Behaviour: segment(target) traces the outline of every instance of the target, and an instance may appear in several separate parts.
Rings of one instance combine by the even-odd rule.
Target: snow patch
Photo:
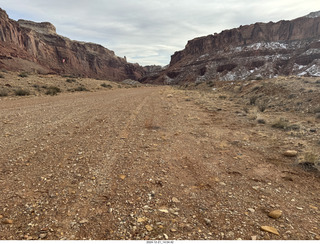
[[[315,11],[317,12],[312,12],[304,17],[308,18],[315,18],[320,17],[320,11]]]

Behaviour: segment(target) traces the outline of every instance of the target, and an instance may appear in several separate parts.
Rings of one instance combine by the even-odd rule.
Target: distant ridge
[[[189,41],[184,50],[176,52],[172,55],[169,67],[165,70],[151,76],[144,78],[145,82],[150,82],[162,84],[172,84],[199,83],[214,80],[226,81],[270,78],[281,75],[320,76],[320,11],[289,21],[283,20],[276,23],[272,22],[266,23],[257,23],[223,31],[219,34],[210,35],[203,37],[199,37]]]
[[[111,51],[98,44],[80,42],[71,40],[57,34],[55,26],[48,22],[38,23],[26,20],[15,21],[9,18],[7,14],[4,10],[0,9],[0,68],[8,70],[22,70],[43,73],[70,74],[70,75],[112,80],[117,81],[128,79],[138,80],[145,74],[145,70],[137,64],[128,63],[125,58],[121,58],[117,56]]]

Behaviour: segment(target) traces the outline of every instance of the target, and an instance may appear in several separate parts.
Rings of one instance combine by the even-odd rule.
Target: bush
[[[66,80],[66,82],[71,83],[76,82],[76,79],[70,78]]]
[[[272,125],[273,129],[274,128],[285,130],[288,129],[289,125],[288,121],[284,120],[286,119],[280,118],[279,120],[275,121]]]
[[[102,87],[111,89],[112,87],[112,85],[104,83],[101,84]]]
[[[28,73],[26,72],[21,72],[18,76],[23,78],[28,77]]]
[[[52,96],[56,95],[61,92],[61,89],[60,88],[53,86],[51,86],[47,88],[46,95],[50,95]]]
[[[14,92],[16,96],[25,96],[30,95],[30,91],[29,90],[25,90],[21,88],[18,89],[14,91]]]
[[[2,89],[0,91],[0,97],[3,97],[8,96],[8,92],[6,90]]]
[[[258,98],[259,97],[254,96],[250,98],[250,105],[255,105]]]
[[[74,91],[89,91],[86,87],[82,86],[80,86],[76,88],[75,87]]]

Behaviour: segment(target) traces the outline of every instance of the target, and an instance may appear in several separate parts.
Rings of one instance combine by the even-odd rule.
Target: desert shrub
[[[56,95],[61,92],[61,89],[59,87],[51,86],[47,88],[46,95],[50,95],[52,96]]]
[[[320,107],[318,107],[314,109],[314,113],[320,113]]]
[[[319,160],[318,154],[317,156],[315,153],[311,152],[307,152],[305,153],[303,158],[304,162],[312,163],[313,164],[317,164]]]
[[[28,77],[28,73],[26,72],[21,72],[21,74],[20,72],[18,76],[23,78]]]
[[[255,105],[258,98],[259,97],[254,96],[250,98],[250,105]]]
[[[75,87],[74,91],[89,91],[86,87],[82,86],[80,86],[76,88]]]
[[[281,118],[279,119],[272,124],[272,127],[275,128],[285,130],[287,131],[292,130],[300,130],[300,125],[296,124],[291,124],[291,126],[287,119],[286,121],[284,118]]]
[[[2,89],[0,91],[0,97],[3,97],[8,96],[8,92],[6,90]]]
[[[264,101],[259,102],[258,107],[258,109],[262,112],[264,112],[266,110],[267,106],[268,106],[267,101],[264,100]]]
[[[279,129],[286,130],[288,129],[289,125],[288,121],[282,118],[279,119],[272,124],[272,127],[275,128]]]
[[[104,83],[101,84],[102,87],[111,89],[112,87],[112,85]]]
[[[15,89],[14,94],[17,96],[25,96],[30,95],[30,91],[29,90],[25,90],[21,88],[20,88],[16,90]]]
[[[288,127],[289,130],[300,130],[300,125],[294,124],[290,125]]]
[[[71,83],[76,82],[76,79],[70,78],[69,77],[66,81],[66,82]]]
[[[266,124],[266,121],[263,119],[259,119],[256,121],[260,124]]]

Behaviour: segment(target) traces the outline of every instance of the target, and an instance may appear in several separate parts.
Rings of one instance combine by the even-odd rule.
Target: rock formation
[[[138,80],[145,74],[145,70],[137,64],[128,63],[124,58],[117,57],[113,52],[102,46],[97,44],[73,41],[56,33],[56,29],[52,24],[47,22],[39,23],[23,20],[15,21],[10,19],[4,10],[0,9],[0,68],[10,70],[21,70],[38,72],[43,73],[53,73],[104,79],[119,81],[126,79]]]
[[[227,81],[253,79],[260,78],[270,78],[279,75],[299,75],[320,76],[320,11],[289,21],[284,21],[252,24],[229,30],[222,31],[221,33],[198,38],[189,41],[184,50],[176,52],[171,58],[170,65],[166,70],[145,79],[148,82],[174,84],[180,84],[192,82],[200,83],[210,80],[223,80]]]

